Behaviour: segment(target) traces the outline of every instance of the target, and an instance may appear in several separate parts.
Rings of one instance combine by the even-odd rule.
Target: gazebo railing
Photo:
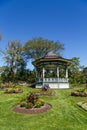
[[[42,78],[44,79],[40,78],[39,77],[38,82],[42,82],[42,81],[47,83],[52,82],[53,82],[56,83],[54,82],[63,83],[68,82],[68,78]]]

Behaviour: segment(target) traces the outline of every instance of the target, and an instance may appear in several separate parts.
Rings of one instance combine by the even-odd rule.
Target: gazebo
[[[49,85],[50,88],[69,88],[68,75],[68,66],[70,65],[71,61],[72,60],[66,59],[64,58],[59,55],[56,54],[52,52],[49,52],[48,54],[41,58],[37,59],[31,63],[35,66],[36,74],[37,81],[36,84],[36,88],[41,88],[45,85]]]

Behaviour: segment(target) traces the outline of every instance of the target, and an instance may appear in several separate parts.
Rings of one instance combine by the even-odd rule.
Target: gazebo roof
[[[56,54],[51,51],[52,52],[46,53],[48,54],[43,57],[46,58],[51,58],[49,59],[56,58],[61,58],[61,56]]]
[[[59,63],[57,62],[61,63],[65,63],[66,64],[71,63],[71,60],[70,59],[66,59],[62,57],[61,56],[56,54],[52,52],[48,52],[50,53],[46,53],[48,54],[43,57],[38,59],[37,59],[31,63],[35,66],[39,66],[39,64],[48,63],[55,63],[53,62]]]

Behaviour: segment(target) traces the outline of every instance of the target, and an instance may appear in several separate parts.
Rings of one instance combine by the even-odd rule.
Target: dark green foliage
[[[69,71],[69,81],[70,83],[75,85],[76,86],[83,83],[83,81],[84,77],[82,72],[84,67],[80,65],[80,61],[78,57],[73,57],[72,60],[72,62],[70,66],[68,67]]]
[[[20,107],[25,107],[26,106],[26,102],[24,101],[23,100],[20,104]]]
[[[8,66],[3,66],[1,69],[1,79],[2,83],[8,82],[11,81],[11,77],[10,73],[9,68]]]
[[[87,67],[84,67],[82,72],[83,76],[83,83],[85,83],[86,84],[86,88],[87,88]]]
[[[20,101],[22,102],[25,101],[26,102],[27,101],[26,98],[24,98]]]
[[[35,70],[31,71],[30,71],[27,81],[31,84],[35,84],[36,82],[36,74]]]
[[[33,103],[32,102],[28,102],[25,107],[28,109],[33,108]]]
[[[61,50],[65,49],[64,48],[64,45],[58,41],[55,42],[47,39],[45,39],[41,37],[37,38],[33,38],[33,39],[28,41],[25,45],[25,50],[26,54],[28,57],[29,58],[36,59],[44,56],[50,51],[52,51],[59,54]]]
[[[81,92],[85,92],[85,88],[79,88],[81,89],[77,89],[76,91]]]
[[[35,103],[39,98],[38,94],[34,93],[31,93],[27,98],[27,100],[33,104],[34,106],[35,104]]]
[[[49,77],[53,78],[52,77],[56,78],[57,76],[56,69],[50,71],[49,69],[46,69],[45,76],[45,78],[51,78]]]
[[[29,77],[30,73],[30,71],[28,69],[20,67],[21,68],[18,68],[16,73],[15,76],[15,80],[17,81],[21,81],[28,82]]]

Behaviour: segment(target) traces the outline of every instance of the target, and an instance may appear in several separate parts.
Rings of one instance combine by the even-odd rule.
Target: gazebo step
[[[59,88],[57,89],[65,88],[69,88],[69,83],[48,83],[50,88]],[[44,82],[44,84],[45,84],[45,83]]]
[[[59,89],[63,89],[64,87],[64,89],[69,88],[69,83],[48,83],[47,84],[49,84],[49,87],[52,88],[57,89],[55,88]],[[42,85],[43,84],[38,84],[37,83],[36,88],[43,88],[41,87],[45,84],[46,84],[46,83],[42,83],[44,84]]]
[[[59,83],[59,87],[60,89],[65,88],[69,88],[69,83]]]
[[[36,88],[42,88],[42,85],[36,84]]]

